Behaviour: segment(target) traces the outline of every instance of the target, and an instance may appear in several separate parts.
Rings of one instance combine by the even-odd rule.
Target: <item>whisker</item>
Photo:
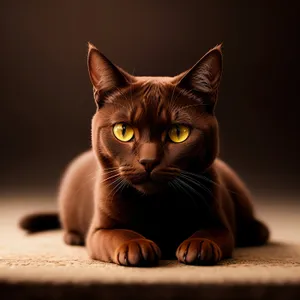
[[[116,185],[114,189],[111,191],[115,190],[114,194],[112,195],[112,199],[116,193],[121,189],[124,184],[123,180],[121,177],[120,180]]]
[[[188,195],[188,196],[192,201],[192,202],[197,209],[198,207],[198,206],[193,197],[187,190],[188,189],[184,189],[181,185],[183,185],[187,187],[189,189],[190,187],[188,185],[178,178],[176,178],[174,182],[174,184],[178,186],[178,188],[180,188],[183,192],[184,193]]]
[[[212,196],[213,196],[213,195],[212,191],[205,186],[206,185],[201,184],[201,182],[194,179],[187,175],[181,174],[179,175],[184,178],[198,186],[202,189],[208,193]]]
[[[201,198],[202,201],[206,206],[209,210],[211,209],[205,198],[206,197],[202,197],[204,196],[198,192],[192,187],[187,183],[182,180],[184,179],[179,179],[179,178],[177,179],[182,181],[180,182],[185,185],[188,188],[196,195]]]
[[[123,186],[122,186],[120,191],[122,194],[122,190],[123,191],[125,187],[129,186],[129,183],[125,180],[123,180]]]
[[[175,192],[179,190],[177,188],[174,181],[176,180],[171,180],[173,181],[169,181],[168,184],[169,186],[175,190]]]
[[[121,176],[119,174],[115,174],[113,175],[112,175],[107,178],[106,178],[99,183],[103,183],[107,181],[108,181],[113,178]]]
[[[186,177],[185,178],[185,179],[191,182],[199,187],[200,187],[200,189],[205,191],[210,194],[213,200],[215,199],[214,195],[211,190],[210,190],[204,185],[199,182],[196,181],[191,179],[192,178]],[[206,198],[202,195],[203,194],[197,193],[198,195],[206,205],[209,209],[210,209],[209,203],[208,205]]]
[[[109,174],[116,172],[118,172],[118,170],[111,170],[113,171],[104,172],[102,173],[106,175]]]
[[[190,172],[184,171],[180,171],[183,173],[193,176],[197,177],[214,185],[224,189],[231,193],[233,193],[238,195],[241,194],[236,191],[234,191],[219,183],[214,181],[206,176],[202,174],[197,174]]]
[[[183,173],[187,175],[194,176],[194,177],[198,177],[199,179],[203,179],[203,180],[208,182],[217,186],[222,187],[222,185],[221,184],[214,181],[204,175],[198,174],[193,173],[185,171],[180,171]]]
[[[115,192],[114,191],[119,185],[121,181],[122,183],[122,179],[120,177],[118,178],[114,181],[112,181],[114,182],[109,185],[111,185],[115,184],[115,186],[114,187],[108,195],[107,197],[108,197],[113,193],[111,192]],[[113,197],[115,194],[115,193],[111,196]]]
[[[105,171],[106,171],[119,169],[119,167],[110,167],[112,168],[106,168],[102,170]]]

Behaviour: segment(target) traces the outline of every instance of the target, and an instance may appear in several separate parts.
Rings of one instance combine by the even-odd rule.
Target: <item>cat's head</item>
[[[177,178],[184,178],[186,172],[200,173],[204,171],[212,164],[218,153],[218,125],[215,117],[214,110],[218,95],[218,89],[222,72],[222,59],[221,46],[217,46],[204,55],[192,68],[174,77],[142,77],[132,76],[111,62],[90,43],[88,55],[88,69],[93,88],[97,110],[92,121],[92,143],[94,152],[109,178],[128,183],[143,193],[149,194],[157,192],[165,188]]]

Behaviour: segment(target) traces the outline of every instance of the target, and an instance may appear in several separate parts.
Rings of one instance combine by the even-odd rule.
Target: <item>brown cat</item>
[[[89,45],[88,60],[88,69],[93,88],[97,109],[92,121],[92,149],[76,158],[69,166],[62,181],[59,193],[59,214],[38,214],[27,216],[20,221],[20,226],[30,232],[45,230],[62,226],[64,233],[64,241],[70,245],[86,245],[90,257],[97,260],[128,266],[147,266],[157,264],[160,258],[169,259],[177,258],[181,263],[197,265],[215,264],[225,258],[231,257],[235,246],[249,246],[265,244],[268,239],[269,232],[266,226],[255,218],[249,194],[242,181],[232,169],[218,158],[219,145],[217,120],[214,113],[222,71],[222,59],[221,46],[214,47],[190,69],[175,77],[137,77],[130,75],[111,62],[92,45]]]

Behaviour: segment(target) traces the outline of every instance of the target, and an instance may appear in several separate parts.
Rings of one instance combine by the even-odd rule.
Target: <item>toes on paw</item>
[[[189,239],[183,242],[178,249],[176,254],[179,261],[186,264],[201,265],[212,265],[217,263],[221,258],[221,251],[218,245],[212,241],[207,239],[195,238],[193,239]]]
[[[133,240],[125,243],[118,248],[116,258],[117,263],[121,265],[130,266],[146,266],[153,265],[157,263],[160,257],[160,251],[158,247],[151,241],[141,239],[139,240]]]

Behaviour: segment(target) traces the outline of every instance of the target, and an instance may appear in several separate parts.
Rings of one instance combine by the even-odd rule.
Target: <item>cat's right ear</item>
[[[133,76],[132,76],[114,64],[109,60],[93,45],[90,42],[89,45],[87,61],[88,69],[90,79],[93,86],[95,102],[99,109],[105,98],[114,91],[121,88],[126,86],[133,82]]]

